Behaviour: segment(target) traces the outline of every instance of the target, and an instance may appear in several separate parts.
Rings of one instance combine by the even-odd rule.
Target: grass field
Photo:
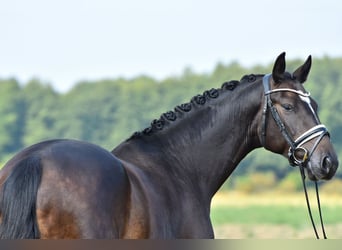
[[[216,238],[266,238],[270,239],[275,238],[283,239],[296,238],[315,238],[314,234],[308,214],[305,201],[304,194],[300,193],[296,194],[286,195],[278,193],[248,194],[234,192],[224,193],[220,192],[214,197],[212,205],[211,216],[214,227]],[[342,197],[323,194],[321,194],[322,212],[327,234],[329,238],[342,238]],[[315,195],[309,192],[312,209],[317,226],[318,232],[321,233]]]

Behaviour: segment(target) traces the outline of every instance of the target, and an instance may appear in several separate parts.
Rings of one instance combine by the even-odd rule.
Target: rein
[[[330,134],[322,123],[313,127],[294,140],[287,130],[278,112],[271,99],[270,94],[278,92],[291,92],[305,98],[309,97],[311,93],[305,93],[294,89],[284,88],[275,89],[271,90],[270,83],[271,74],[268,74],[263,77],[264,94],[265,98],[262,117],[262,133],[261,142],[264,147],[266,146],[266,135],[267,125],[266,121],[268,111],[269,109],[273,118],[280,130],[284,138],[289,145],[288,158],[291,166],[298,166],[300,171],[306,200],[307,207],[310,219],[317,239],[319,238],[314,220],[312,214],[305,181],[305,173],[304,169],[307,165],[313,153],[324,136]],[[317,180],[315,182],[316,195],[321,225],[324,239],[327,239],[324,227],[322,215]],[[307,142],[312,140],[317,138],[310,152],[303,145]],[[318,118],[313,111],[316,120],[319,124]]]

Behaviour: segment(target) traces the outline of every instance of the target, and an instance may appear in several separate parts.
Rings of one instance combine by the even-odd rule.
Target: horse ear
[[[305,82],[310,71],[312,62],[311,55],[310,55],[302,66],[301,66],[293,73],[293,77],[301,83],[303,83]]]
[[[277,58],[273,67],[272,74],[273,80],[278,84],[284,79],[284,75],[286,66],[285,59],[285,52],[282,52]]]

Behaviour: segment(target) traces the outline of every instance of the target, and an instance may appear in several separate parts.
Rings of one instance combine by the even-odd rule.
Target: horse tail
[[[33,155],[21,160],[13,169],[5,181],[0,196],[0,211],[1,215],[0,232],[0,239],[20,239],[39,238],[40,236],[37,222],[36,211],[37,192],[41,181],[42,173],[42,167],[40,159],[38,156]]]

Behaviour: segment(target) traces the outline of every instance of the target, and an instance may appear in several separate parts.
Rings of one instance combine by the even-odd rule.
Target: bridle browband
[[[304,98],[308,98],[311,93],[305,93],[301,91],[288,88],[271,89],[270,79],[272,74],[268,74],[263,77],[264,97],[265,97],[262,117],[261,145],[266,148],[267,115],[269,110],[280,131],[287,142],[289,146],[288,159],[291,166],[299,166],[303,184],[308,210],[311,222],[317,239],[319,238],[311,212],[309,200],[305,183],[305,175],[304,168],[310,160],[311,157],[318,145],[325,135],[329,136],[329,133],[324,125],[319,122],[317,115],[313,111],[313,114],[318,124],[302,134],[297,139],[293,139],[288,131],[271,99],[271,94],[279,92],[292,92]],[[325,239],[327,238],[325,233],[321,211],[317,181],[315,181],[316,191],[316,195],[318,204],[320,220],[322,228],[323,236]],[[317,138],[310,152],[302,145],[316,138]]]

